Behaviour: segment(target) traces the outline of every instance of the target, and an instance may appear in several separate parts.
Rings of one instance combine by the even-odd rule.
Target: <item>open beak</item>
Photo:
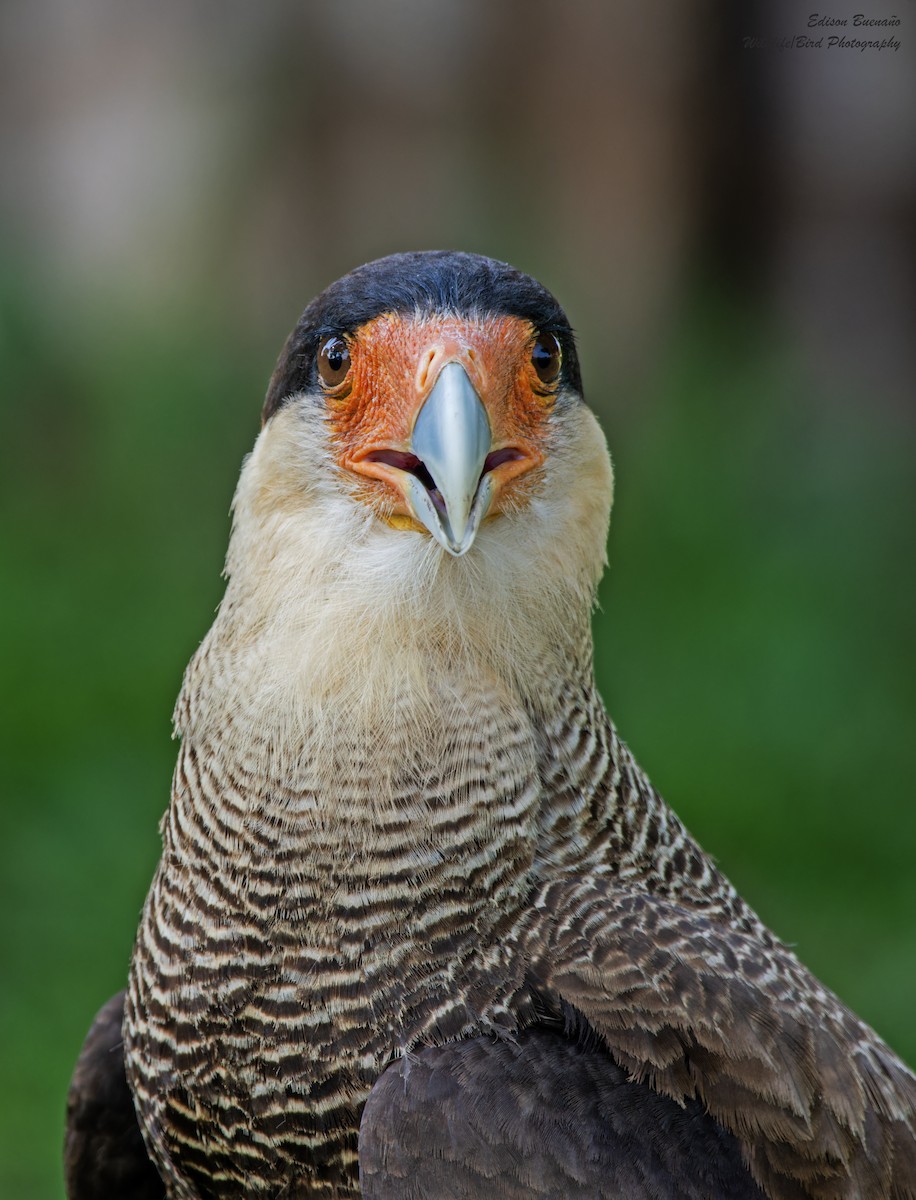
[[[416,413],[410,435],[404,442],[369,446],[347,464],[354,472],[387,482],[400,493],[412,524],[425,528],[448,553],[458,558],[470,549],[487,514],[505,484],[543,461],[543,454],[523,440],[493,448],[494,436],[488,414],[465,368],[453,359],[442,367],[429,394]]]
[[[484,475],[484,466],[493,441],[486,411],[464,368],[458,362],[449,362],[443,367],[433,388],[416,417],[411,440],[411,451],[426,469],[429,479],[411,473],[405,481],[405,497],[414,516],[448,552],[457,557],[465,553],[471,546],[492,499],[493,489],[489,474]]]

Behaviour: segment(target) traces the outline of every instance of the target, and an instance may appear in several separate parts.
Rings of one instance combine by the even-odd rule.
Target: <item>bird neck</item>
[[[256,623],[230,588],[219,618],[189,668],[176,713],[176,727],[183,740],[167,833],[167,854],[209,856],[240,896],[260,881],[259,905],[303,928],[303,915],[342,943],[374,921],[387,944],[400,940],[429,955],[436,922],[447,912],[451,951],[465,938],[469,946],[518,912],[529,887],[538,838],[539,754],[530,696],[547,694],[536,673],[557,672],[557,659],[572,649],[528,642],[523,685],[517,678],[519,660],[505,661],[505,647],[521,640],[504,627],[488,640],[479,640],[469,618],[447,608],[402,622],[398,638],[392,613],[366,614],[360,628],[349,626],[347,638],[335,636],[336,622],[347,624],[346,610],[293,624]],[[211,831],[205,845],[188,834],[202,826]]]
[[[548,488],[542,501],[488,521],[468,555],[455,560],[424,534],[394,529],[372,517],[330,480],[277,502],[278,452],[266,429],[240,477],[227,567],[228,588],[214,624],[188,669],[175,717],[184,757],[221,776],[196,792],[176,786],[174,840],[180,846],[184,808],[236,807],[205,819],[227,827],[224,867],[243,888],[245,874],[269,862],[279,903],[320,902],[321,895],[358,895],[393,877],[415,881],[433,912],[436,886],[453,896],[471,923],[515,904],[526,889],[535,848],[538,793],[537,710],[557,677],[568,677],[571,662],[590,664],[590,615],[606,534],[609,484],[606,450],[590,417],[568,454],[578,467],[594,458],[602,470],[583,500],[572,488]]]

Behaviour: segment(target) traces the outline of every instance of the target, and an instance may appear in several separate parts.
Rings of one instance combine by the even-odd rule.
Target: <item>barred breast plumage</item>
[[[242,1197],[636,1197],[916,1197],[916,1078],[761,923],[654,791],[609,722],[593,682],[589,612],[603,563],[612,474],[602,436],[583,402],[571,330],[553,298],[529,277],[477,256],[432,253],[382,260],[347,276],[306,309],[272,378],[261,436],[243,470],[235,502],[226,596],[210,632],[189,666],[175,716],[181,743],[159,867],[141,920],[124,1009],[124,1053],[97,1070],[126,1069],[146,1145],[172,1200]],[[99,1054],[86,1057],[72,1104],[78,1113]],[[70,1197],[100,1196],[72,1168]]]

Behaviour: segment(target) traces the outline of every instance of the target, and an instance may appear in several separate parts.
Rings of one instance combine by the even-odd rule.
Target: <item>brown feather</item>
[[[846,1199],[916,1193],[913,1152],[916,1129],[916,1078],[865,1025],[819,984],[788,950],[776,943],[763,950],[749,934],[718,925],[701,911],[650,895],[621,891],[609,883],[571,882],[545,886],[529,934],[534,970],[540,986],[563,997],[603,1036],[612,1054],[637,1077],[676,1099],[697,1095],[719,1122],[742,1139],[756,1178],[774,1200],[796,1194]],[[752,955],[763,959],[763,974],[751,982],[736,966]],[[573,931],[583,925],[595,930],[595,940],[587,948]],[[591,918],[596,911],[602,915],[600,927]],[[724,961],[734,965],[726,972],[718,968]]]

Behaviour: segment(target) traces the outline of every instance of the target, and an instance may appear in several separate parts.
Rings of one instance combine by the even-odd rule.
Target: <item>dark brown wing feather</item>
[[[538,897],[530,926],[531,957],[539,987],[571,1004],[604,1039],[611,1053],[630,1075],[675,1100],[697,1097],[717,1121],[741,1140],[750,1169],[771,1200],[901,1200],[916,1197],[916,1078],[875,1033],[849,1011],[782,946],[766,947],[753,937],[715,923],[702,911],[642,893],[624,892],[605,882],[566,882],[547,885]]]
[[[68,1095],[64,1158],[66,1189],[69,1200],[113,1200],[118,1197],[134,1200],[165,1200],[164,1185],[145,1148],[125,1073],[121,1027],[125,995],[123,991],[111,999],[98,1013],[85,1040],[74,1071]]]
[[[365,1108],[360,1133],[361,1181],[365,1200],[595,1200],[624,1197],[633,1200],[765,1200],[742,1160],[740,1145],[693,1100],[682,1106],[627,1078],[594,1037],[583,1043],[546,1028],[531,1028],[513,1042],[482,1038],[419,1050],[409,1061],[394,1063],[375,1086]]]

